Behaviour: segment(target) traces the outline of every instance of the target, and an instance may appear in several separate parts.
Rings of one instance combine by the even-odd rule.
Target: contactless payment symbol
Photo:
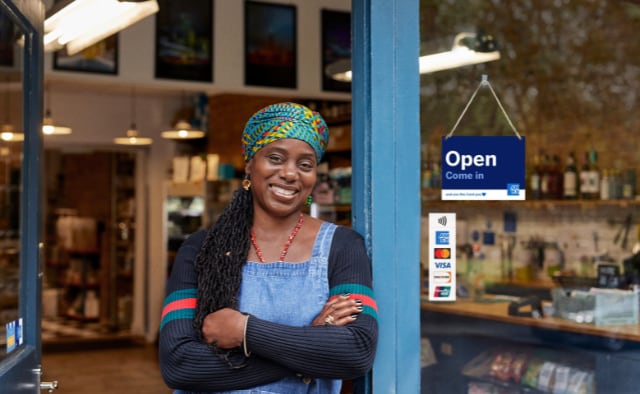
[[[437,231],[435,232],[436,238],[436,245],[448,245],[449,243],[449,231]]]

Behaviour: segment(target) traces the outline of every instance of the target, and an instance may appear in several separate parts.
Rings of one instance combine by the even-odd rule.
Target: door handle
[[[50,382],[41,382],[40,385],[40,389],[43,390],[48,390],[49,393],[51,393],[57,389],[58,387],[58,381],[52,381]]]

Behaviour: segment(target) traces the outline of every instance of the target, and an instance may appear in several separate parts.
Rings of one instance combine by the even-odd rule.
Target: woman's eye
[[[271,162],[278,163],[282,162],[283,160],[280,156],[276,155],[272,155],[268,157]]]
[[[299,165],[301,169],[308,171],[308,170],[312,170],[314,167],[313,163],[311,162],[301,162]]]

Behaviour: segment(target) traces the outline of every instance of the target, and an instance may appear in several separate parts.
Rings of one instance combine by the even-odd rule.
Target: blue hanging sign
[[[441,200],[525,200],[525,138],[518,136],[445,136],[442,140],[442,181]]]

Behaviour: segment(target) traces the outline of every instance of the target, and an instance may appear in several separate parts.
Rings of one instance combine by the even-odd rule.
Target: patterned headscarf
[[[290,138],[301,140],[308,143],[315,150],[317,162],[319,163],[327,146],[329,136],[327,124],[320,114],[300,104],[286,102],[270,105],[256,112],[246,123],[242,137],[242,151],[245,162],[249,161],[259,150],[270,143],[281,139]]]

